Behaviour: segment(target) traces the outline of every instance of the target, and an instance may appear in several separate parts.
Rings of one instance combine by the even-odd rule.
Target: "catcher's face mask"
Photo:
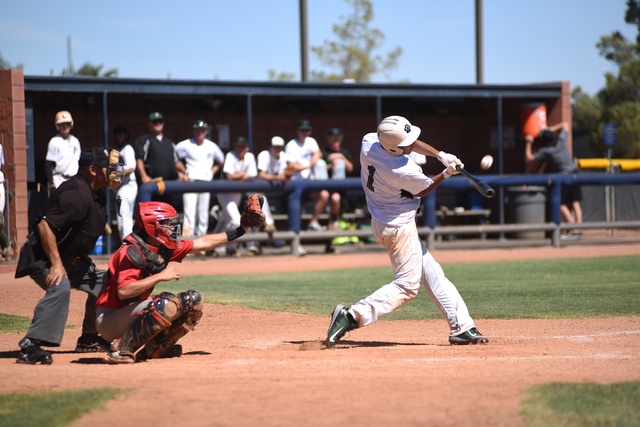
[[[107,186],[115,191],[121,185],[124,174],[124,166],[126,166],[126,161],[124,157],[116,150],[112,150],[109,154],[109,162],[107,176],[108,174],[108,182]]]

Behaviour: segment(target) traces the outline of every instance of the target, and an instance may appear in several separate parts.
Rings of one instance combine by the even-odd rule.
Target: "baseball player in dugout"
[[[394,272],[394,280],[348,308],[337,304],[333,310],[326,343],[330,349],[349,331],[372,324],[416,298],[422,283],[429,295],[449,324],[450,329],[449,342],[454,345],[485,343],[489,340],[477,330],[464,301],[454,285],[445,276],[441,267],[433,258],[418,235],[415,219],[421,198],[433,191],[447,178],[457,173],[456,167],[465,167],[456,156],[440,151],[417,139],[421,132],[420,128],[411,124],[405,117],[391,116],[381,121],[375,133],[369,133],[363,137],[360,155],[362,184],[365,192],[367,204],[372,216],[371,225],[375,240],[387,249]],[[431,178],[424,175],[421,168],[408,155],[413,152],[436,158],[446,166],[443,172]]]
[[[262,210],[262,195],[254,194],[248,198],[244,205],[240,226],[222,233],[208,235],[192,240],[180,240],[180,227],[175,209],[171,205],[161,202],[141,202],[134,218],[134,231],[124,239],[124,244],[110,259],[107,286],[99,295],[97,303],[97,328],[101,335],[112,343],[105,359],[108,364],[125,364],[148,359],[178,357],[182,354],[182,347],[176,342],[195,327],[202,315],[203,298],[197,291],[189,290],[175,295],[168,292],[152,295],[155,286],[161,282],[178,280],[181,276],[169,263],[173,261],[180,262],[190,253],[208,251],[234,240],[243,235],[252,227],[260,227],[264,221]]]
[[[49,140],[45,162],[45,172],[47,177],[49,190],[53,190],[60,186],[63,182],[76,175],[78,171],[78,165],[81,149],[79,140],[70,133],[74,123],[71,114],[67,111],[59,111],[55,117],[55,124],[58,134]]]
[[[96,352],[109,350],[109,343],[99,336],[96,327],[95,303],[104,280],[105,270],[99,270],[88,256],[105,229],[106,219],[104,207],[106,203],[106,187],[116,189],[122,182],[116,171],[124,165],[124,160],[118,152],[113,149],[110,154],[104,147],[94,147],[83,150],[80,156],[78,173],[55,189],[37,217],[28,240],[21,249],[15,276],[17,278],[29,275],[46,293],[36,305],[32,322],[26,335],[19,343],[21,353],[17,363],[36,364],[52,364],[52,355],[40,346],[58,347],[61,343],[68,314],[71,287],[88,293],[81,335],[74,352]]]
[[[138,186],[156,181],[160,190],[158,194],[157,198],[167,202],[171,202],[172,196],[166,197],[161,196],[163,191],[162,181],[173,180],[177,178],[182,181],[189,181],[184,164],[180,162],[176,153],[173,141],[164,134],[164,116],[158,112],[153,112],[148,117],[147,122],[149,133],[138,137],[134,144],[135,155],[136,159],[136,173],[138,177]]]

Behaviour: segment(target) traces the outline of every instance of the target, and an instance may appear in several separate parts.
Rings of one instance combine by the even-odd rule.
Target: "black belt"
[[[61,260],[66,263],[74,265],[78,263],[78,262],[82,260],[89,264],[91,264],[91,263],[90,259],[86,256],[75,256],[68,254],[62,253],[61,255],[60,253]]]

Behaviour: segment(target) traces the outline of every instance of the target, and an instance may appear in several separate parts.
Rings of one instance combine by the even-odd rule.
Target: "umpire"
[[[29,364],[52,364],[52,355],[40,346],[58,347],[61,343],[68,314],[71,287],[88,293],[81,336],[78,340],[75,352],[103,352],[109,350],[109,343],[97,334],[95,304],[102,285],[106,270],[98,270],[88,256],[105,229],[106,217],[104,208],[106,203],[106,191],[109,181],[109,152],[103,147],[94,147],[83,150],[80,157],[78,174],[60,185],[51,195],[35,222],[33,231],[21,250],[15,277],[30,276],[46,293],[36,306],[32,323],[26,335],[20,342],[21,353],[17,362]]]

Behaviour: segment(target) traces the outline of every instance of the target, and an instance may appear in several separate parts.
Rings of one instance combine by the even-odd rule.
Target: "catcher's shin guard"
[[[123,337],[116,340],[112,343],[112,351],[117,350],[123,355],[128,355],[133,356],[137,350],[164,330],[170,327],[173,321],[177,319],[183,314],[180,301],[173,294],[167,293],[163,293],[155,297],[143,311],[138,314]]]
[[[173,321],[170,327],[160,332],[146,344],[144,349],[141,353],[141,358],[148,359],[162,358],[170,355],[172,348],[178,340],[191,331],[194,330],[195,326],[202,316],[202,311],[203,301],[201,295],[196,291],[189,290],[178,294],[177,299],[181,302],[181,306],[183,313],[179,318]]]

